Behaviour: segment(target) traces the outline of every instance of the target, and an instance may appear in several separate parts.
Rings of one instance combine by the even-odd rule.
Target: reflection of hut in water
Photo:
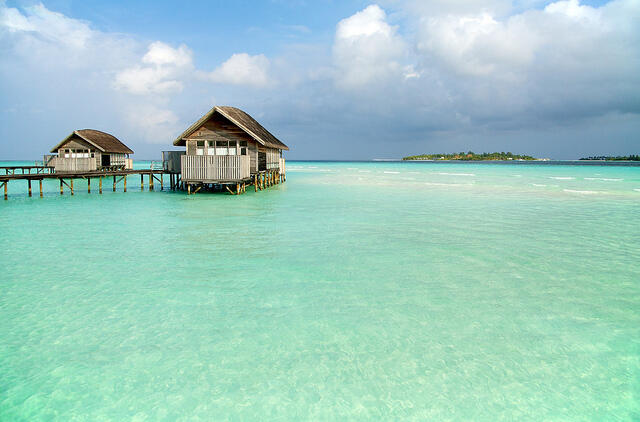
[[[190,185],[201,185],[227,183],[241,183],[257,180],[256,175],[264,173],[278,173],[284,176],[284,159],[281,152],[289,148],[246,113],[238,108],[226,106],[216,106],[192,125],[173,142],[174,146],[186,146],[186,152],[169,152],[164,154],[165,168],[171,167],[176,173],[180,172],[183,183]],[[180,155],[180,170],[175,168]]]
[[[111,134],[91,129],[75,130],[49,152],[58,154],[52,160],[45,159],[45,162],[54,162],[56,173],[71,172],[81,172],[128,169],[132,169],[132,161],[128,156],[134,152]]]

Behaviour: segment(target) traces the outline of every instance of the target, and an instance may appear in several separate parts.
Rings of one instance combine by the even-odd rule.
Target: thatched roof
[[[238,127],[254,139],[260,144],[270,148],[275,148],[283,150],[290,150],[287,146],[279,140],[247,113],[237,108],[229,106],[215,106],[201,118],[193,124],[174,141],[174,146],[181,146],[185,145],[185,139],[200,127],[216,113],[221,115]]]
[[[101,131],[90,129],[83,129],[81,130],[76,130],[55,146],[50,152],[55,153],[62,146],[70,140],[77,137],[85,141],[94,146],[103,153],[117,153],[132,154],[133,151],[112,135]]]

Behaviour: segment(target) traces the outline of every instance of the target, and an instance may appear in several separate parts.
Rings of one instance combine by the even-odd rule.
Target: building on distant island
[[[101,131],[90,129],[83,129],[74,131],[49,151],[58,155],[45,156],[45,164],[55,167],[55,173],[85,172],[94,171],[132,169],[132,161],[128,156],[134,152],[114,136]]]
[[[180,174],[182,183],[189,185],[207,185],[250,182],[255,175],[262,173],[275,173],[284,174],[284,164],[283,151],[290,149],[261,125],[247,113],[237,108],[228,106],[215,106],[176,138],[172,145],[186,147],[186,152],[174,151],[164,152],[163,160],[167,170]]]

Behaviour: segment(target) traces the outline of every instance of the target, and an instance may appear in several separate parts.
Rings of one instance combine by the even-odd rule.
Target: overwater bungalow
[[[180,172],[182,183],[189,185],[203,185],[249,183],[256,180],[258,175],[268,173],[284,174],[284,160],[282,152],[290,149],[247,113],[237,108],[228,106],[215,106],[176,138],[172,145],[186,147],[186,152],[167,152],[165,158],[165,163],[176,172]],[[180,170],[176,169],[179,156]]]
[[[54,165],[56,173],[122,170],[132,168],[132,161],[128,156],[134,152],[114,136],[104,132],[91,129],[83,129],[74,131],[49,151],[57,155],[45,157],[45,164]]]

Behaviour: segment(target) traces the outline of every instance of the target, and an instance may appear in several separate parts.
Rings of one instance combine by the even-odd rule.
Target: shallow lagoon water
[[[131,178],[127,192],[86,193],[86,184],[76,182],[75,196],[60,196],[56,182],[45,183],[45,198],[27,198],[25,181],[9,183],[10,200],[0,202],[0,236],[4,242],[0,274],[0,420],[397,420],[635,420],[640,414],[640,167],[400,163],[361,163],[288,162],[286,184],[240,196],[139,191],[139,178]]]

